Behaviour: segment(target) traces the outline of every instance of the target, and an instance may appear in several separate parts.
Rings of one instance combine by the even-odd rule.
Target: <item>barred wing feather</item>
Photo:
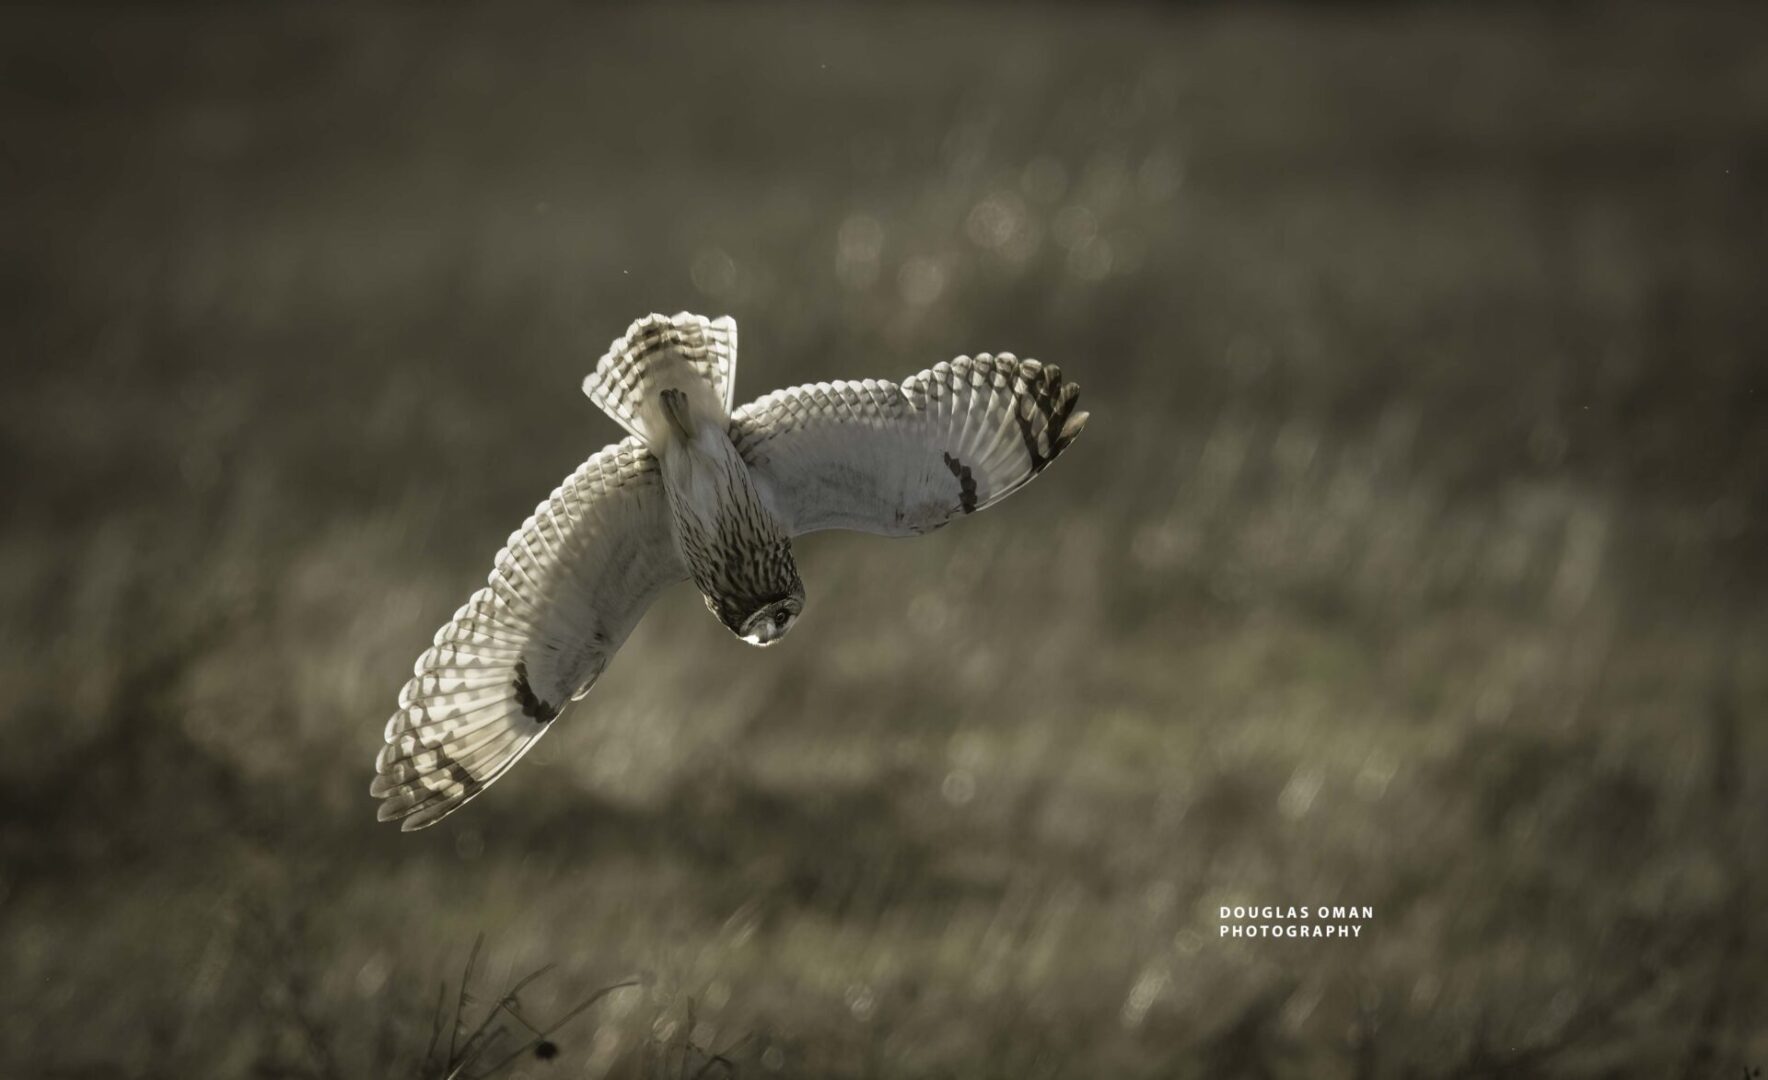
[[[657,462],[634,437],[596,453],[555,489],[499,552],[488,580],[435,635],[433,646],[420,656],[386,729],[371,793],[381,799],[380,820],[400,820],[405,831],[428,826],[448,815],[509,770],[570,702],[588,692],[662,587],[687,577],[672,540]]]
[[[1046,468],[1080,434],[1088,415],[1077,411],[1078,385],[1062,382],[1060,368],[1006,354],[962,356],[896,383],[874,380],[811,384],[769,394],[736,411],[730,433],[763,494],[794,535],[834,528],[897,536],[923,534],[1004,498]]]

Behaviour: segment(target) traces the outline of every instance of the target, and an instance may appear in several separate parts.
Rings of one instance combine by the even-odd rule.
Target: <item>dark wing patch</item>
[[[971,469],[949,453],[941,453],[947,467],[960,484],[960,504],[964,514],[974,512],[978,505],[976,483]]]
[[[1055,365],[1043,365],[1040,369],[1021,373],[1020,396],[1013,414],[1030,459],[1031,475],[1036,476],[1055,459],[1079,433],[1079,426],[1070,427],[1070,419],[1078,402],[1078,395],[1072,385],[1063,386],[1060,369]]]
[[[529,680],[525,661],[518,660],[515,666],[514,692],[522,712],[539,723],[544,724],[556,718],[560,710],[541,699],[534,691]]]

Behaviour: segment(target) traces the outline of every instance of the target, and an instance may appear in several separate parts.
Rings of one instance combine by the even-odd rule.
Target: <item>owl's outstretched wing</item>
[[[597,452],[556,488],[499,552],[487,583],[436,633],[433,646],[421,655],[386,728],[371,794],[381,799],[380,820],[400,820],[405,831],[425,827],[448,815],[502,775],[529,748],[571,701],[587,693],[662,587],[688,577],[674,546],[658,464],[634,437]]]
[[[730,433],[763,494],[795,535],[836,527],[892,536],[921,534],[1002,499],[1045,469],[1081,432],[1088,414],[1076,411],[1078,386],[1062,382],[1059,368],[1005,354],[958,358],[905,379],[901,384],[875,380],[811,384],[769,394],[736,411]]]

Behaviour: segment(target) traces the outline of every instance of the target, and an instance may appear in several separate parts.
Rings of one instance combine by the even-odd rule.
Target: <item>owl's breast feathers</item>
[[[724,624],[735,632],[749,615],[768,604],[789,597],[804,597],[785,527],[763,501],[746,465],[723,428],[701,425],[690,442],[674,442],[663,447],[662,470],[677,548],[709,607]]]

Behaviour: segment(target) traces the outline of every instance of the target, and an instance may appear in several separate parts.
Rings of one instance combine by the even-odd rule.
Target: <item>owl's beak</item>
[[[758,647],[766,647],[783,638],[790,629],[798,613],[783,603],[765,608],[750,618],[743,626],[738,635],[745,642]]]
[[[749,644],[759,647],[766,647],[779,640],[784,636],[783,631],[777,629],[771,621],[767,621],[749,632],[742,635],[742,640]]]

